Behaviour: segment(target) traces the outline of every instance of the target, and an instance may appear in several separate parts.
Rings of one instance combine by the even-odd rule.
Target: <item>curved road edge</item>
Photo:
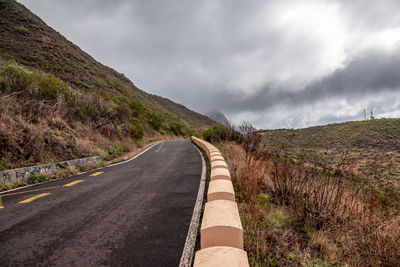
[[[192,143],[200,155],[202,160],[202,173],[196,201],[194,208],[192,217],[184,247],[180,262],[179,267],[188,267],[192,266],[193,259],[196,240],[197,234],[199,230],[199,227],[204,195],[206,179],[206,164],[203,156],[200,150]]]

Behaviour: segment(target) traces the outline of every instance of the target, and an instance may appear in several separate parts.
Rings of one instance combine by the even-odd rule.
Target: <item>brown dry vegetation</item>
[[[267,151],[260,149],[260,135],[250,134],[245,136],[243,145],[227,142],[220,143],[219,148],[226,159],[231,172],[244,230],[245,246],[252,266],[333,266],[400,266],[400,216],[396,206],[388,207],[381,197],[376,195],[376,191],[367,184],[332,175],[331,169],[322,165],[318,167],[308,164],[300,158],[293,160],[285,150]]]

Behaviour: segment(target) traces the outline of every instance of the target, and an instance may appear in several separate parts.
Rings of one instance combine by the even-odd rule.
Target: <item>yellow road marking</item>
[[[28,203],[42,197],[49,195],[51,193],[44,193],[37,195],[33,197],[27,199],[19,202],[20,203]]]
[[[0,209],[4,208],[4,205],[3,205],[1,197],[0,198]]]
[[[25,191],[12,193],[0,195],[0,197],[14,195],[22,194],[27,193],[46,190],[57,188],[61,186],[52,186],[54,187],[50,187],[38,189]]]
[[[74,181],[70,183],[63,185],[63,187],[67,187],[72,186],[76,184],[85,181],[83,180],[78,180]]]
[[[90,175],[91,176],[96,176],[101,174],[105,172],[97,172]]]

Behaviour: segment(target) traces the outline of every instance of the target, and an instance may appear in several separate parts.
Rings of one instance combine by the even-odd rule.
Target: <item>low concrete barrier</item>
[[[223,160],[214,160],[216,161],[212,161],[211,164],[211,169],[218,168],[224,168],[228,169],[228,167],[225,161]]]
[[[224,160],[225,159],[221,156],[223,155],[212,155],[208,158],[210,158],[210,161],[220,160]]]
[[[213,155],[218,155],[222,156],[219,151],[219,150],[213,148],[211,149],[207,147],[206,148],[207,150],[206,151],[207,155],[209,158]]]
[[[206,203],[202,222],[200,234],[201,248],[206,248],[214,246],[228,246],[243,249],[243,232],[237,205],[234,201],[224,200],[214,200]]]
[[[193,136],[192,141],[202,148],[207,154],[211,165],[210,181],[207,194],[207,202],[205,206],[200,233],[200,240],[201,250],[197,251],[195,257],[194,266],[249,266],[246,251],[243,250],[243,231],[237,205],[235,201],[235,196],[230,174],[226,162],[217,148],[209,143]]]
[[[210,154],[210,156],[222,156],[222,154],[218,151],[211,151]]]
[[[224,266],[229,267],[227,266],[234,267],[245,267],[249,266],[247,257],[247,253],[243,250],[231,247],[217,246],[213,247],[206,248],[198,251],[195,256],[194,266],[208,267],[212,266],[219,267]]]
[[[211,169],[211,173],[210,178],[211,181],[218,180],[218,179],[231,180],[231,177],[228,169],[226,168],[213,168],[215,169]]]
[[[209,184],[207,196],[207,201],[220,200],[226,200],[235,201],[235,196],[233,186],[231,181],[227,180],[223,180],[219,179],[220,180],[211,181]]]

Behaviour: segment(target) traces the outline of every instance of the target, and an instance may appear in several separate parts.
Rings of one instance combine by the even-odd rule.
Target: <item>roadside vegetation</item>
[[[398,266],[400,262],[400,234],[399,191],[395,184],[387,182],[390,177],[383,176],[378,179],[371,179],[370,175],[352,171],[352,161],[347,161],[347,152],[338,153],[332,162],[331,155],[321,153],[316,157],[312,155],[306,143],[297,153],[293,153],[296,142],[291,143],[274,131],[273,136],[284,141],[279,144],[277,140],[265,140],[266,136],[257,132],[249,124],[242,124],[243,139],[241,144],[231,141],[221,140],[216,143],[227,162],[231,173],[243,226],[245,249],[248,253],[250,264],[256,266]],[[370,163],[370,167],[377,170],[385,167],[386,163],[376,160]],[[384,154],[387,148],[373,146]],[[338,137],[333,135],[329,139],[334,138],[338,143]],[[397,161],[392,164],[397,167],[400,163]],[[308,137],[311,143],[316,138]],[[386,139],[385,135],[381,136],[376,138]],[[375,143],[384,143],[388,141],[383,140]]]
[[[183,136],[192,134],[195,130],[173,115],[158,113],[143,106],[141,102],[133,97],[116,97],[110,101],[95,93],[85,93],[71,88],[50,73],[41,73],[28,71],[17,65],[8,65],[0,69],[0,170],[31,165],[39,163],[53,162],[94,155],[101,155],[107,160],[119,156],[144,142],[143,139],[159,138],[163,136]]]

